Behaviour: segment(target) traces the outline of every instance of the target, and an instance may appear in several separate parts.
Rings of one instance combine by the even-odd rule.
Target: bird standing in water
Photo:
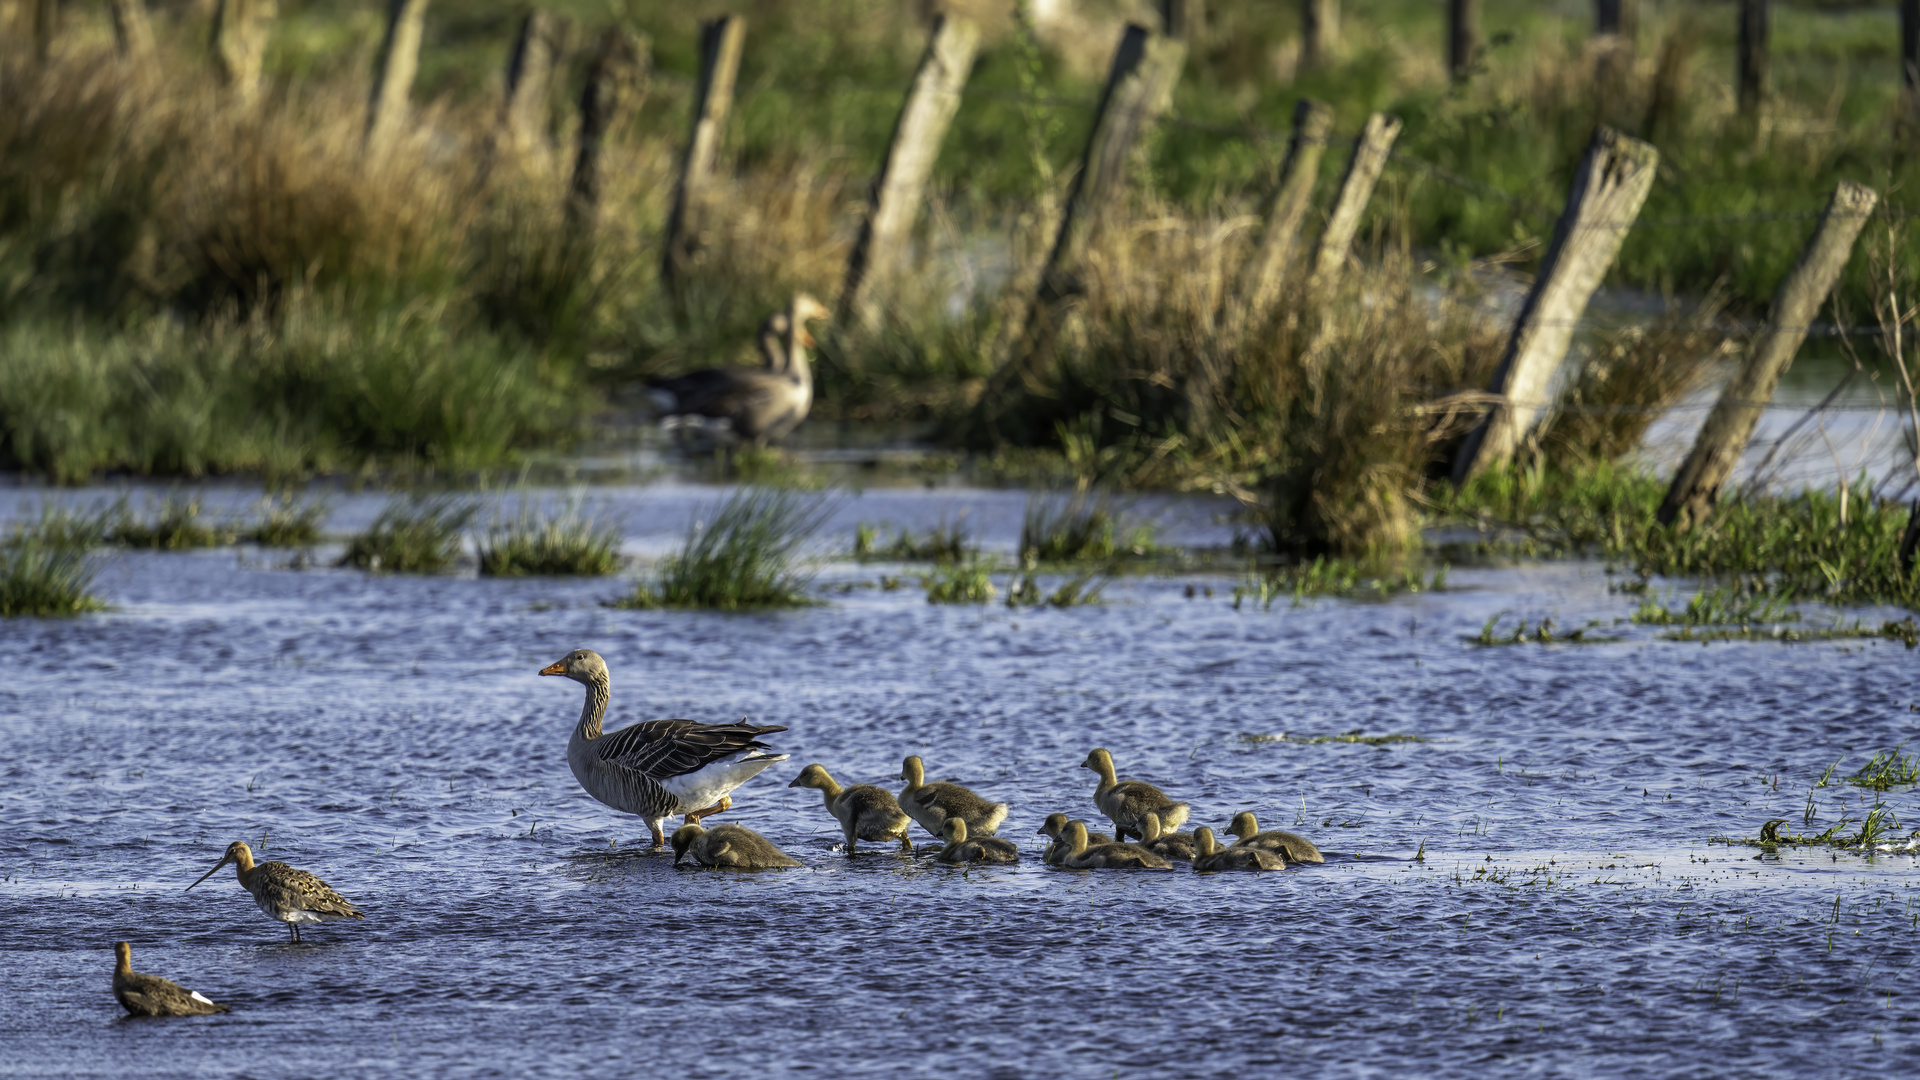
[[[292,942],[300,942],[300,924],[349,919],[360,919],[364,917],[353,904],[313,874],[276,861],[256,865],[250,848],[245,842],[237,841],[229,845],[222,859],[210,870],[186,889],[191,889],[231,862],[236,865],[239,882],[253,897],[258,907],[271,918],[287,924]]]
[[[133,972],[130,961],[130,943],[123,941],[115,944],[116,963],[113,984],[114,995],[130,1015],[146,1017],[200,1015],[229,1012],[229,1007],[215,1002],[196,991],[190,991],[169,980],[156,976]]]

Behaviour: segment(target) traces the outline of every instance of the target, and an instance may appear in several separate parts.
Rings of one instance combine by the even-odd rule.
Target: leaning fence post
[[[943,13],[936,20],[910,92],[899,114],[879,176],[874,182],[867,219],[849,257],[837,315],[843,322],[852,317],[871,328],[879,319],[876,295],[898,270],[942,142],[960,102],[960,95],[971,70],[979,41],[979,31],[973,22]]]
[[[59,14],[58,0],[28,0],[32,5],[30,18],[35,61],[44,64],[50,56]]]
[[[1808,333],[1809,327],[1845,268],[1854,243],[1879,199],[1875,190],[1845,180],[1836,187],[1814,233],[1803,250],[1800,260],[1779,288],[1767,321],[1738,372],[1722,391],[1673,480],[1656,516],[1660,522],[1684,530],[1705,521],[1715,507],[1721,488],[1738,463],[1777,384]]]
[[[1901,96],[1903,107],[1903,121],[1910,124],[1920,116],[1920,0],[1900,0],[1899,19],[1901,72]]]
[[[1635,0],[1596,0],[1596,36],[1611,36],[1631,40],[1635,34],[1637,13]]]
[[[1481,52],[1480,25],[1480,0],[1448,0],[1447,62],[1449,74],[1454,81],[1464,81],[1470,76]]]
[[[411,88],[417,72],[419,51],[428,0],[389,0],[388,21],[369,104],[364,140],[366,154],[377,157],[385,153],[404,123]]]
[[[708,186],[716,164],[719,145],[731,104],[744,41],[745,22],[742,17],[729,15],[702,24],[700,77],[695,97],[692,128],[668,220],[662,272],[670,286],[677,288],[698,252]]]
[[[251,103],[257,95],[261,74],[263,56],[270,23],[277,13],[276,0],[220,0],[215,14],[212,44],[215,61],[223,83],[232,90],[243,104]]]
[[[1313,190],[1335,115],[1331,106],[1305,98],[1296,103],[1291,140],[1278,183],[1262,213],[1265,226],[1243,271],[1230,319],[1243,326],[1258,326],[1276,299],[1310,206]]]
[[[1304,69],[1320,67],[1329,61],[1338,45],[1339,30],[1337,0],[1300,0],[1301,41],[1300,66]]]
[[[1739,0],[1738,10],[1737,57],[1736,77],[1738,109],[1741,115],[1750,116],[1760,111],[1766,90],[1769,62],[1769,0]]]
[[[1653,146],[1603,127],[1597,130],[1571,183],[1567,202],[1488,389],[1502,399],[1469,434],[1454,462],[1453,479],[1457,485],[1486,468],[1510,461],[1520,441],[1544,409],[1553,375],[1565,356],[1577,324],[1617,254],[1653,183],[1660,155]]]
[[[155,50],[155,43],[144,0],[111,0],[111,13],[117,51],[125,59],[144,59],[152,56]]]
[[[537,8],[528,12],[521,24],[508,65],[498,130],[494,138],[495,155],[502,145],[509,149],[519,166],[545,175],[550,159],[549,129],[551,104],[551,78],[566,26],[562,18]]]
[[[1360,221],[1402,126],[1402,120],[1375,112],[1369,117],[1351,156],[1340,188],[1315,254],[1309,288],[1317,289],[1330,285],[1343,269]]]
[[[590,239],[602,192],[603,148],[608,132],[643,90],[650,50],[647,39],[616,25],[604,31],[582,91],[577,155],[570,185],[567,213],[569,235],[576,243]]]

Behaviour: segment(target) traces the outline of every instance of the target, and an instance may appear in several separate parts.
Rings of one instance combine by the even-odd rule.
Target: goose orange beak
[[[563,676],[567,674],[565,660],[557,661],[540,670],[538,674],[542,676]]]

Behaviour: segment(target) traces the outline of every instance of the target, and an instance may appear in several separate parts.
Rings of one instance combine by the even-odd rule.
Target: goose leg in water
[[[655,825],[651,830],[652,836],[652,849],[659,849],[665,846],[666,838],[662,830]]]
[[[685,821],[689,824],[700,824],[703,818],[731,809],[732,801],[730,796],[722,796],[718,802],[711,806],[702,810],[690,812],[685,815]]]

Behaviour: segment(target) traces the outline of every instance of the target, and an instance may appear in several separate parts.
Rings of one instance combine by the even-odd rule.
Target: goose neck
[[[603,674],[586,683],[585,700],[577,728],[578,735],[589,741],[600,738],[605,714],[610,698],[610,680]]]

